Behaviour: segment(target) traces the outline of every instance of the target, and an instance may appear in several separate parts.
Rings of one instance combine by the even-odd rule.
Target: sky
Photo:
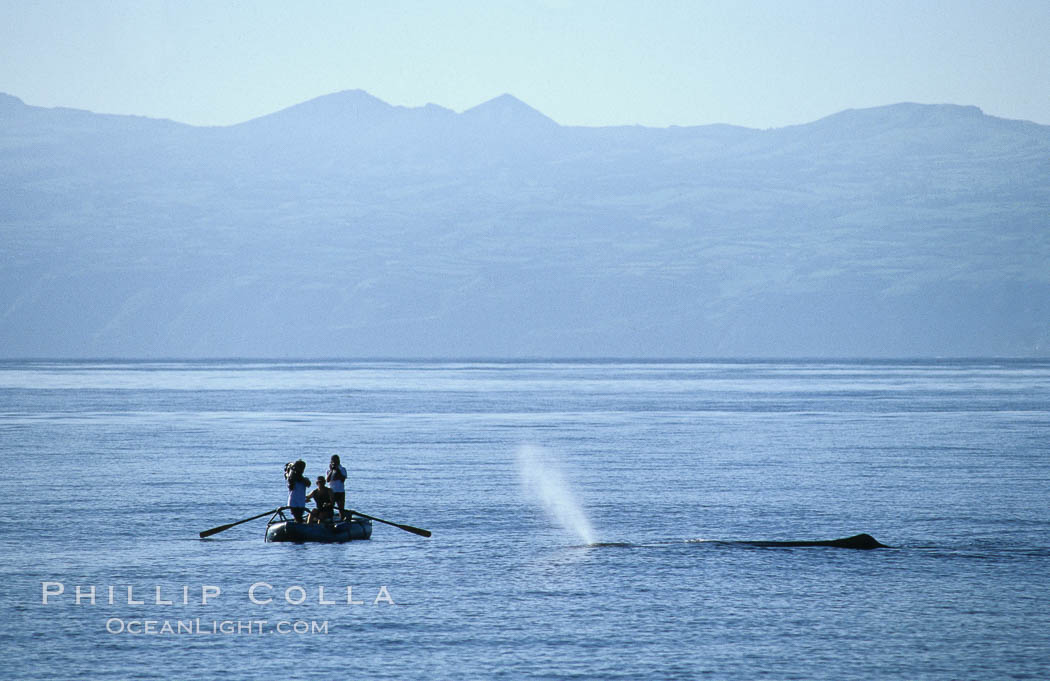
[[[461,111],[508,92],[564,125],[696,125],[726,123],[761,128],[806,123],[842,110],[904,102],[974,104],[990,115],[1050,123],[1050,0],[811,0],[715,0],[626,2],[614,0],[362,1],[323,2],[187,0],[80,1],[0,0],[0,90],[37,106],[65,106],[104,113],[135,114],[201,125],[231,125],[336,91],[360,88],[392,104],[418,107],[430,102]]]

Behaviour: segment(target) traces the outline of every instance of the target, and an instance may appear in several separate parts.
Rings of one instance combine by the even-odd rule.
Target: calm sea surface
[[[1050,679],[1050,361],[953,362],[527,363],[269,362],[0,362],[0,484],[8,509],[0,530],[0,646],[6,679],[350,678],[355,679]],[[432,530],[429,540],[377,522],[371,541],[339,545],[265,544],[263,517],[201,541],[199,531],[265,512],[284,503],[283,464],[303,457],[309,475],[321,474],[333,452],[349,467],[348,506],[381,518]],[[734,540],[828,539],[866,532],[894,548],[866,552],[822,547],[762,548],[730,543]],[[523,451],[542,463],[527,472],[563,514],[549,513],[522,480]],[[567,513],[575,503],[594,529],[590,544]]]

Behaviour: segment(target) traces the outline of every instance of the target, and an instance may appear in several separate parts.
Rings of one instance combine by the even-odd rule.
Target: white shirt
[[[326,478],[333,493],[345,493],[344,485],[344,481],[336,477],[330,468],[326,477]],[[339,471],[343,477],[347,476],[346,468],[342,466],[338,466]]]
[[[287,506],[295,508],[306,507],[306,490],[307,484],[302,481],[297,481],[289,491]]]

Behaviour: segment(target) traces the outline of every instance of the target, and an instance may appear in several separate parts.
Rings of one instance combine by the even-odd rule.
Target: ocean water
[[[6,679],[352,678],[357,679],[1050,679],[1050,361],[852,362],[228,362],[0,362],[0,482],[8,513],[0,528],[0,643]],[[201,540],[199,531],[265,512],[284,503],[283,464],[303,457],[309,476],[321,473],[333,452],[349,467],[348,506],[377,517],[430,529],[429,540],[377,522],[371,540],[340,545],[264,544],[265,517]],[[760,548],[732,541],[828,539],[866,532],[894,548],[860,551],[824,547]]]

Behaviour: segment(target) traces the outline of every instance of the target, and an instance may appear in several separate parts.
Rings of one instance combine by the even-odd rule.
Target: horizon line
[[[641,363],[652,364],[675,363],[703,364],[720,363],[908,363],[922,362],[939,363],[1002,362],[1050,362],[1050,355],[955,356],[761,356],[659,357],[597,356],[519,356],[423,356],[401,357],[394,356],[296,357],[265,356],[149,357],[0,357],[0,363],[135,363],[223,363],[227,362],[264,363],[282,362],[287,363],[363,362],[400,363],[587,363],[593,364],[614,363]]]

